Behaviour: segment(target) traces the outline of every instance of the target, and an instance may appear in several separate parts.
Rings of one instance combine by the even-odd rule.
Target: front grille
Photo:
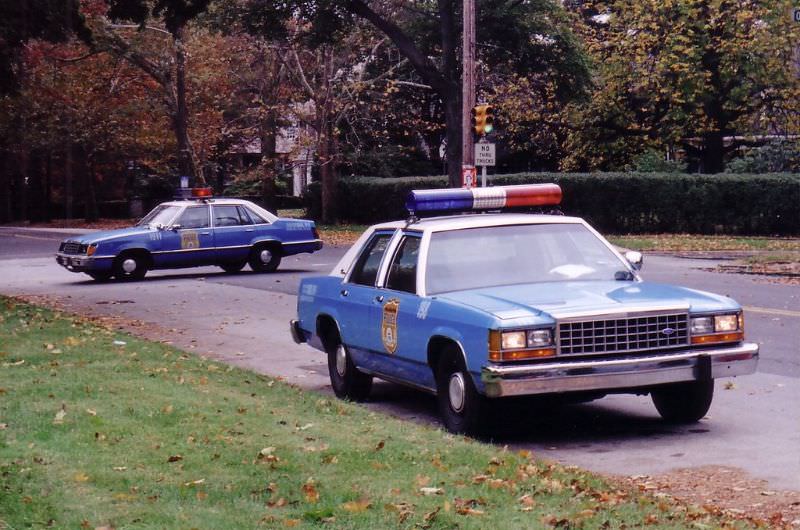
[[[62,252],[66,254],[72,254],[76,255],[81,254],[86,254],[86,246],[79,243],[73,242],[67,242],[63,244],[63,248]]]
[[[604,354],[626,352],[637,352],[686,346],[689,340],[688,331],[688,314],[684,313],[631,316],[623,318],[609,318],[598,320],[567,321],[559,323],[557,335],[560,355],[573,355]]]

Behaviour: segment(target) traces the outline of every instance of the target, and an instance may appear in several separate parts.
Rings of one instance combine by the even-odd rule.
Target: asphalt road
[[[623,475],[659,474],[677,468],[711,465],[732,466],[767,481],[772,489],[800,489],[800,286],[781,284],[764,277],[709,272],[716,262],[647,255],[643,275],[647,280],[675,283],[732,296],[745,307],[747,337],[762,347],[758,374],[717,383],[715,401],[708,416],[695,426],[677,427],[662,423],[647,396],[610,396],[592,403],[557,407],[545,402],[522,401],[502,413],[504,422],[515,426],[502,432],[495,443],[532,450],[541,456],[601,472]],[[100,316],[118,316],[134,322],[129,329],[152,338],[171,341],[176,346],[284,379],[299,386],[330,393],[324,355],[307,347],[293,344],[286,324],[295,312],[297,282],[304,274],[327,274],[346,249],[327,247],[315,254],[286,258],[277,273],[226,275],[215,267],[151,272],[142,283],[96,283],[84,275],[71,273],[54,264],[53,254],[64,234],[59,231],[0,228],[0,292],[47,298],[76,313]],[[434,398],[391,384],[377,384],[369,407],[413,421],[437,424]]]

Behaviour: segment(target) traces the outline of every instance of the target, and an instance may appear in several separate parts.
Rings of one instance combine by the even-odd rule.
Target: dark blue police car
[[[121,279],[142,279],[149,270],[215,265],[230,273],[238,272],[248,263],[254,272],[271,272],[277,269],[283,256],[315,252],[323,247],[313,220],[280,218],[251,202],[237,199],[214,199],[206,197],[162,203],[145,216],[138,224],[130,228],[92,233],[68,239],[61,243],[56,258],[58,263],[73,272],[87,274],[96,280]]]

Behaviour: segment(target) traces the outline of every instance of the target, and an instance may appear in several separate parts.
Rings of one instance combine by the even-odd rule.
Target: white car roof
[[[470,213],[461,215],[425,218],[410,223],[406,221],[395,221],[377,224],[368,228],[348,250],[332,270],[330,275],[344,277],[359,251],[375,231],[405,229],[427,233],[496,226],[536,224],[582,224],[588,226],[582,218],[556,215],[505,213],[483,214]]]
[[[247,206],[266,219],[271,223],[278,219],[276,215],[261,207],[256,204],[246,200],[233,198],[213,198],[211,199],[196,199],[178,200],[161,203],[162,205],[183,207],[184,206],[200,204],[227,205],[242,205]]]

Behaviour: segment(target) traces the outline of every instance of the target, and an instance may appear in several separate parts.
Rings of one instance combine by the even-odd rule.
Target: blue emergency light
[[[562,195],[561,188],[555,184],[527,184],[521,185],[465,189],[446,189],[414,190],[410,192],[406,199],[405,205],[410,215],[416,215],[421,213],[471,211],[544,206],[555,206],[561,203]]]

